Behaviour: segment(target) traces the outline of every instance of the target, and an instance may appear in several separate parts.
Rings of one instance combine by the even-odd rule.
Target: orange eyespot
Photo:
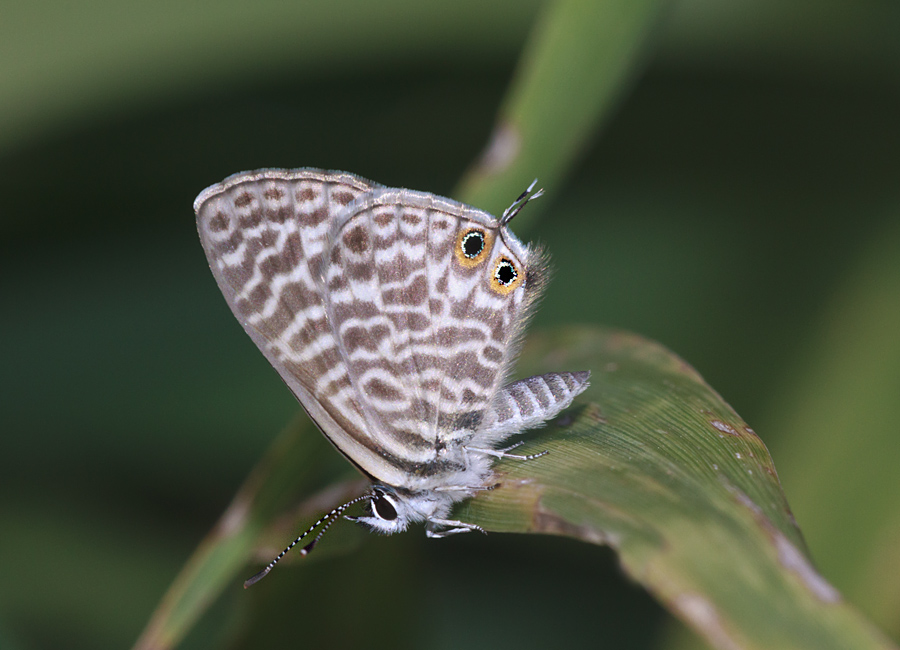
[[[483,261],[490,246],[491,242],[491,234],[480,229],[474,228],[469,228],[461,231],[456,244],[455,250],[456,256],[461,265],[467,268],[472,268]]]
[[[491,286],[492,290],[503,295],[508,294],[520,285],[523,278],[523,274],[512,261],[505,257],[501,257],[494,266],[491,278]]]

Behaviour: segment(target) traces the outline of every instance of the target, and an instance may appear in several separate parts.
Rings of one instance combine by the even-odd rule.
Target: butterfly
[[[374,484],[369,492],[336,508],[313,525],[245,586],[263,578],[286,552],[321,525],[319,533],[300,553],[309,553],[330,525],[355,503],[367,501],[367,514],[349,518],[385,535],[402,531],[414,522],[423,522],[429,538],[480,529],[477,525],[447,518],[453,504],[491,486],[492,464],[499,457],[531,459],[496,447],[511,435],[539,425],[566,408],[588,385],[589,371],[551,373],[505,384],[521,344],[523,329],[546,282],[547,262],[542,250],[523,244],[509,229],[509,223],[528,201],[541,195],[530,187],[498,218],[486,212],[434,194],[382,186],[347,172],[304,169],[267,169],[236,174],[204,190],[194,202],[200,238],[214,276],[233,313],[327,439]]]

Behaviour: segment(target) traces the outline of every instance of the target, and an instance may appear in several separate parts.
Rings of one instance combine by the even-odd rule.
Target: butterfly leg
[[[439,486],[434,488],[434,492],[462,492],[468,494],[474,491],[489,491],[495,489],[499,484],[491,484],[493,485],[477,486],[451,485],[452,486]]]
[[[471,452],[480,453],[498,458],[509,458],[519,460],[533,460],[542,457],[550,452],[546,450],[536,454],[522,455],[506,453],[524,443],[520,442],[503,449],[489,449],[470,447],[465,447],[465,452]]]
[[[430,538],[441,538],[456,534],[477,531],[486,534],[485,530],[477,525],[455,520],[437,519],[433,518],[428,520],[426,527],[426,536]],[[438,528],[445,528],[439,531]]]

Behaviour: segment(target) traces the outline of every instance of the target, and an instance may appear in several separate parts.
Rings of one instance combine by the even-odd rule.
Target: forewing
[[[528,250],[501,228],[493,216],[450,200],[407,190],[384,189],[367,194],[336,222],[324,275],[327,285],[326,312],[348,367],[351,385],[331,388],[328,398],[338,410],[355,403],[363,406],[371,435],[377,438],[387,462],[422,474],[439,471],[439,453],[448,446],[473,437],[504,378],[528,301],[526,274]],[[484,250],[470,258],[460,253],[461,238],[473,230],[483,234]],[[504,259],[517,269],[513,283],[500,287],[494,279],[495,266]]]
[[[264,170],[238,174],[201,192],[194,204],[199,232],[212,272],[234,315],[318,425],[341,451],[359,465],[358,456],[367,454],[354,439],[364,436],[365,419],[359,406],[348,402],[340,412],[316,394],[325,377],[330,387],[349,388],[350,379],[327,321],[322,287],[321,268],[329,233],[339,214],[360,195],[380,186],[350,174],[309,169],[291,170]]]

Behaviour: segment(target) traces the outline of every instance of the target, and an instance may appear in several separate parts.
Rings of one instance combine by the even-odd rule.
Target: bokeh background
[[[300,408],[231,315],[210,274],[196,234],[191,204],[198,191],[234,172],[261,167],[317,167],[347,170],[383,183],[449,195],[484,147],[530,35],[552,6],[530,0],[423,3],[410,0],[310,2],[6,2],[0,4],[0,587],[0,648],[122,648],[134,643],[166,589],[264,451]],[[695,366],[766,442],[821,573],[896,640],[900,626],[900,254],[900,6],[888,1],[683,0],[660,5],[636,63],[559,185],[548,187],[539,215],[518,234],[546,244],[557,272],[533,327],[602,322],[659,340]],[[647,594],[621,576],[613,552],[562,539],[493,535],[428,542],[418,530],[394,538],[360,537],[349,552],[323,552],[275,584],[244,593],[237,580],[186,640],[182,647],[542,647],[565,642],[574,647],[665,648],[675,624]],[[522,182],[551,173],[536,167]]]

